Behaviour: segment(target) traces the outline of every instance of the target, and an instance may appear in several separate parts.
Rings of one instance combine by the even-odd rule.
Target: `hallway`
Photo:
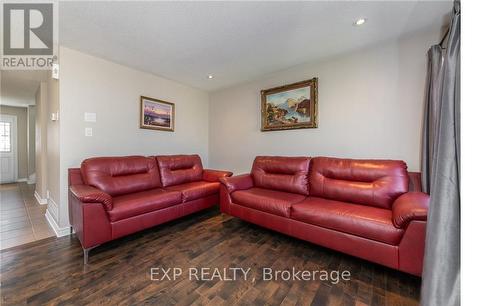
[[[35,185],[29,185],[25,183],[19,183],[15,184],[4,184],[0,185],[0,249],[5,249],[50,237],[55,235],[44,215],[47,205],[39,205],[33,195]]]

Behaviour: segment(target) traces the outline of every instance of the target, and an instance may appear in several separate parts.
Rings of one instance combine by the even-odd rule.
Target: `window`
[[[11,150],[11,123],[9,122],[0,122],[0,152],[10,152]]]

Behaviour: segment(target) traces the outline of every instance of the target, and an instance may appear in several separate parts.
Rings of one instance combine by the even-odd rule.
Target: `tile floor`
[[[29,185],[25,183],[17,183],[15,184],[4,184],[0,185],[0,249],[5,249],[34,241],[43,239],[48,237],[55,236],[55,234],[48,223],[44,215],[46,210],[47,205],[39,205],[34,196],[34,185]]]

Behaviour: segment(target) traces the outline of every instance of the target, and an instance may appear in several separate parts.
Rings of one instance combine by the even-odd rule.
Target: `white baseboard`
[[[29,180],[26,178],[21,178],[17,179],[17,182],[26,182]]]
[[[27,184],[31,185],[36,183],[36,173],[34,173],[30,175],[29,176],[27,180]]]
[[[38,194],[36,190],[35,189],[34,196],[39,204],[42,205],[44,205],[48,203],[47,199],[43,198]]]
[[[70,234],[70,227],[65,227],[63,228],[59,227],[57,223],[50,213],[49,210],[46,210],[45,216],[52,229],[55,233],[57,237],[60,237],[65,236]]]
[[[54,220],[58,220],[59,218],[58,210],[58,206],[56,202],[51,198],[49,196],[48,200],[47,211],[49,211]]]

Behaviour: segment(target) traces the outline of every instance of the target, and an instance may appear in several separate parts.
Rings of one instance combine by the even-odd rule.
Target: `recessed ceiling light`
[[[364,18],[359,18],[361,19],[357,19],[354,23],[355,26],[359,26],[363,25],[366,21],[366,19]]]
[[[210,74],[206,77],[209,79],[213,79],[213,75]]]

